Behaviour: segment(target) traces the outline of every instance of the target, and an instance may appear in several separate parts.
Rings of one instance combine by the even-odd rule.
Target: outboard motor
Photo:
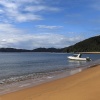
[[[93,61],[88,57],[85,59],[88,61]]]

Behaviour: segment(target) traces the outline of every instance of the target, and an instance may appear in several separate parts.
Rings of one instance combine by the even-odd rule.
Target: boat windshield
[[[72,56],[77,57],[81,57],[81,54],[75,54]]]

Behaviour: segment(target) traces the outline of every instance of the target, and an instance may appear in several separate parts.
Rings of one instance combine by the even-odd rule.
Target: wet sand
[[[100,65],[99,65],[92,67],[85,70],[81,72],[71,76],[65,77],[67,78],[63,78],[49,82],[45,83],[42,84],[34,87],[30,87],[26,89],[24,89],[14,92],[6,94],[0,96],[0,100],[99,100],[100,98]]]

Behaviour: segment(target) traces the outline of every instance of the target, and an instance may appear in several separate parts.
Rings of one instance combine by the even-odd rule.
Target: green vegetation
[[[94,36],[96,37],[92,37],[90,38],[85,40],[75,44],[75,45],[70,46],[63,49],[63,52],[100,52],[100,36]]]

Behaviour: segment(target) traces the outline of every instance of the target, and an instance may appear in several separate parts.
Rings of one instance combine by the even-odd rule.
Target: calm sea
[[[46,73],[50,72],[63,70],[66,69],[71,69],[76,67],[85,65],[86,64],[91,62],[83,61],[71,61],[67,59],[67,55],[68,56],[73,54],[61,53],[34,53],[29,52],[25,53],[0,53],[0,80],[3,80],[4,82],[9,79],[13,79],[13,77],[17,77],[18,80],[18,77],[26,75],[26,76],[29,75],[33,75],[33,76],[38,73]],[[100,54],[83,54],[83,57],[87,57],[87,56],[91,58],[94,61],[98,59],[100,59]]]

